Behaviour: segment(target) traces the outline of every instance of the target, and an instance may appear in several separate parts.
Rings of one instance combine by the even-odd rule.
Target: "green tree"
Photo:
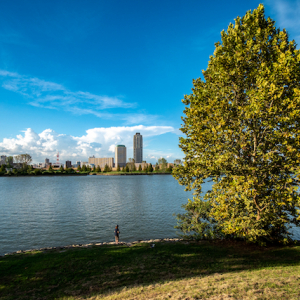
[[[125,168],[125,172],[129,172],[129,170],[128,163]]]
[[[96,169],[96,172],[99,172],[97,173],[101,172],[101,169],[99,165],[98,165]]]
[[[61,165],[59,169],[62,173],[64,171],[64,167]]]
[[[32,161],[32,157],[28,154],[19,154],[21,155],[16,155],[14,158],[14,159],[16,162],[17,163],[21,163],[23,165],[23,169],[25,169],[25,165],[26,166]]]
[[[119,163],[117,167],[117,172],[120,172],[120,168]]]
[[[13,156],[9,156],[7,157],[6,158],[6,167],[8,168],[12,168],[13,162]]]
[[[159,165],[161,170],[164,171],[166,170],[167,166],[167,160],[164,158],[162,157],[158,159],[158,165]]]
[[[155,171],[158,171],[159,169],[159,165],[157,163],[155,166]]]
[[[81,169],[82,172],[86,172],[87,170],[87,169],[86,165],[83,165]]]
[[[128,159],[129,163],[128,161],[127,165],[129,169],[129,171],[134,171],[134,168],[136,171],[135,164],[135,160],[132,158],[130,158]]]
[[[81,171],[81,167],[82,166],[78,165],[77,170],[78,171],[80,172]],[[51,166],[50,165],[50,167],[51,167]],[[50,168],[49,169],[50,171]]]
[[[41,175],[42,173],[43,172],[39,169],[35,169],[34,172],[35,175]]]
[[[148,166],[147,164],[144,164],[143,171],[146,172],[147,172]]]
[[[173,167],[174,166],[170,165],[169,166],[166,170],[167,172],[171,172],[172,174]]]
[[[136,168],[135,163],[133,163],[132,170],[134,173],[136,170]]]
[[[147,172],[153,172],[153,167],[151,163],[148,164]]]
[[[174,165],[182,164],[181,159],[175,159],[174,161]]]
[[[94,164],[93,171],[94,172],[96,172],[96,166]]]
[[[138,170],[140,173],[142,171],[142,167],[140,163]]]
[[[109,172],[110,170],[109,166],[106,164],[105,165],[103,172]]]
[[[287,31],[275,29],[275,22],[269,18],[265,20],[263,4],[252,12],[248,11],[244,17],[237,17],[234,25],[230,24],[226,32],[221,32],[221,42],[216,43],[214,54],[210,59],[207,70],[203,71],[204,81],[200,78],[193,81],[193,93],[184,97],[183,103],[187,105],[181,131],[187,136],[180,138],[180,147],[185,155],[183,166],[178,165],[174,174],[179,183],[186,186],[186,190],[193,190],[196,196],[185,205],[187,213],[179,216],[179,227],[185,232],[193,232],[200,238],[215,237],[241,238],[262,244],[268,241],[288,242],[291,238],[289,231],[289,224],[300,225],[299,209],[300,205],[299,193],[297,189],[300,165],[300,54],[296,47],[295,41],[289,41]],[[201,185],[209,178],[213,180],[213,188],[201,197]]]
[[[1,164],[0,171],[2,173],[4,173],[6,171],[4,163],[2,166]]]

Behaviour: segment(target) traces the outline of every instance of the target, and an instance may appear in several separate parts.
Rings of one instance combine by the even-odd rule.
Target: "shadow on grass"
[[[300,246],[264,248],[257,247],[240,243],[202,242],[179,242],[177,243],[157,243],[153,249],[149,244],[138,244],[132,247],[122,246],[103,246],[84,249],[73,249],[62,252],[50,252],[9,256],[0,259],[0,299],[32,299],[36,298],[51,299],[63,297],[81,296],[86,297],[107,292],[112,289],[118,289],[125,286],[154,284],[176,279],[190,278],[196,276],[205,276],[215,273],[224,274],[230,272],[235,272],[268,268],[300,265]]]

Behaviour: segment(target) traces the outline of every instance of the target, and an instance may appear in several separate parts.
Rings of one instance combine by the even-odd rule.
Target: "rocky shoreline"
[[[75,244],[66,246],[50,247],[46,247],[34,249],[24,250],[20,250],[13,252],[7,253],[3,255],[0,255],[0,257],[11,255],[28,253],[29,254],[32,252],[40,251],[44,251],[43,252],[56,250],[57,251],[64,251],[69,249],[78,248],[87,248],[97,246],[112,245],[116,245],[116,243],[114,242],[101,242],[97,243],[79,244]],[[118,245],[125,245],[129,247],[135,244],[142,243],[147,243],[151,244],[161,242],[175,242],[182,241],[185,239],[175,238],[162,238],[164,239],[159,239],[139,240],[131,242],[119,242]]]

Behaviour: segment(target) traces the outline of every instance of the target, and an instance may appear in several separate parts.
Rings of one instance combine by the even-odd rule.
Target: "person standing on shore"
[[[118,225],[116,225],[114,233],[115,237],[115,243],[118,244],[119,242],[119,235],[120,233]]]

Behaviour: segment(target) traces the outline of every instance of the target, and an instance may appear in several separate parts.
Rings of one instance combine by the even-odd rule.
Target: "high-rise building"
[[[122,167],[126,166],[126,147],[123,145],[116,145],[115,150],[115,167],[118,167],[118,164],[121,168]]]
[[[72,165],[71,161],[69,161],[67,160],[65,164],[66,169],[67,168],[71,168],[72,166]]]
[[[143,159],[143,142],[142,135],[140,133],[136,133],[133,138],[133,154],[135,162],[136,163],[142,163]]]
[[[105,158],[97,158],[93,156],[88,158],[88,164],[93,164],[97,167],[99,165],[101,169],[105,167],[106,163],[110,168],[114,167],[114,159],[113,157]],[[87,164],[86,162],[85,164]]]
[[[6,164],[6,155],[1,155],[0,158],[0,165],[5,164]]]
[[[45,165],[46,167],[49,163],[50,162],[48,158],[46,158],[45,161]]]

